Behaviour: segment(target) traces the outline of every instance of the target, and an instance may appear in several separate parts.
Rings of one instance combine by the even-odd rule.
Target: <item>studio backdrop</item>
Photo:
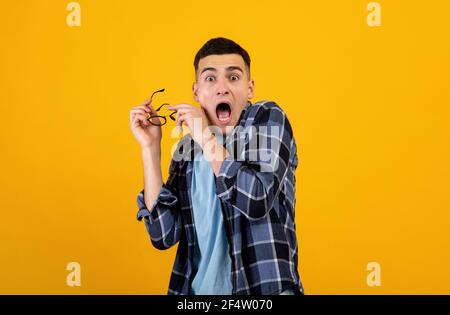
[[[129,110],[139,105],[155,90],[165,88],[157,102],[196,104],[192,95],[192,84],[195,80],[193,62],[195,54],[207,39],[220,36],[232,39],[244,47],[252,57],[252,77],[255,81],[255,96],[252,101],[273,100],[284,109],[292,125],[298,148],[297,184],[295,218],[298,239],[299,271],[306,294],[369,294],[450,293],[450,123],[450,2],[446,0],[415,1],[217,1],[22,0],[2,2],[0,9],[0,169],[0,294],[166,294],[177,246],[162,252],[152,246],[143,222],[136,221],[137,195],[143,187],[143,169],[140,148],[129,129]],[[162,169],[165,180],[173,146],[180,138],[163,129]]]

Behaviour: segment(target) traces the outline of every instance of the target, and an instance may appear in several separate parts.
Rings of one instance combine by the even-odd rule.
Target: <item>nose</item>
[[[217,96],[219,96],[228,95],[230,92],[228,87],[226,83],[223,82],[219,84],[216,92]]]

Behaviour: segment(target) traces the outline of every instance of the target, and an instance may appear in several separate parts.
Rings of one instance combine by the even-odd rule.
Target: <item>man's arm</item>
[[[169,177],[166,185],[163,185],[161,173],[160,161],[161,157],[161,139],[162,137],[161,126],[156,122],[160,122],[159,118],[152,119],[153,124],[148,121],[149,116],[157,116],[157,112],[152,107],[150,98],[141,105],[132,108],[130,112],[130,128],[139,144],[141,145],[144,170],[144,188],[138,195],[137,201],[139,209],[137,215],[138,221],[144,219],[146,227],[153,245],[159,249],[166,249],[177,243],[180,238],[182,229],[181,216],[179,213],[179,204],[177,196],[172,192],[176,190],[178,174],[175,170],[175,163],[172,163],[169,172]]]
[[[147,147],[142,149],[142,156],[144,172],[144,196],[145,204],[151,207],[155,202],[158,196],[163,184],[161,168],[160,162],[161,156],[161,152],[160,145],[156,147]]]
[[[241,212],[250,220],[258,220],[264,218],[273,207],[284,184],[290,162],[291,151],[295,148],[292,130],[285,114],[279,106],[272,102],[267,102],[260,107],[256,113],[252,124],[253,130],[246,139],[243,150],[232,155],[228,155],[220,164],[219,172],[216,181],[216,192],[219,198]]]
[[[178,176],[176,162],[172,160],[169,170],[169,176],[166,184],[163,184],[161,173],[160,160],[160,151],[154,149],[152,150],[143,150],[142,154],[144,167],[144,189],[139,194],[137,199],[139,210],[137,216],[138,221],[144,219],[145,225],[153,246],[158,249],[162,250],[170,248],[178,242],[181,236],[182,227],[180,209],[180,205],[176,194],[178,181]]]

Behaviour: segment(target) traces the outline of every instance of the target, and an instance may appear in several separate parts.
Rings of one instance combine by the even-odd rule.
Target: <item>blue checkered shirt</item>
[[[216,192],[221,202],[225,228],[230,247],[229,253],[232,263],[231,282],[233,287],[232,295],[267,295],[278,294],[291,287],[296,294],[303,294],[303,288],[298,272],[298,248],[295,221],[295,170],[298,164],[297,151],[292,129],[284,111],[273,101],[261,101],[253,104],[248,101],[241,114],[238,124],[228,136],[224,136],[223,144],[231,155],[223,161],[216,182]],[[199,145],[193,141],[189,134],[179,141],[169,168],[169,175],[156,200],[149,210],[144,201],[144,190],[139,192],[137,199],[139,209],[137,215],[139,221],[143,219],[152,244],[158,249],[165,250],[179,243],[169,284],[168,294],[180,295],[189,294],[191,282],[195,271],[193,267],[194,248],[197,240],[191,198],[191,183],[195,150],[199,149]]]

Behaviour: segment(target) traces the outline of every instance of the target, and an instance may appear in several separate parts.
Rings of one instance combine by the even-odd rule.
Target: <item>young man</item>
[[[298,162],[295,142],[290,124],[283,110],[275,102],[263,101],[253,104],[248,100],[253,98],[254,82],[250,77],[250,57],[244,49],[233,41],[223,38],[210,39],[198,52],[194,61],[196,81],[193,85],[193,97],[201,106],[182,104],[170,107],[176,114],[176,127],[185,126],[191,131],[180,140],[172,158],[167,182],[163,183],[160,164],[161,150],[161,126],[157,126],[159,119],[149,99],[143,105],[132,108],[130,114],[131,130],[141,146],[144,170],[144,188],[138,195],[138,221],[143,218],[152,243],[158,249],[167,249],[178,243],[178,248],[167,294],[218,294],[222,295],[265,294],[303,294],[303,287],[297,271],[298,261],[298,251],[295,223],[295,171]]]

